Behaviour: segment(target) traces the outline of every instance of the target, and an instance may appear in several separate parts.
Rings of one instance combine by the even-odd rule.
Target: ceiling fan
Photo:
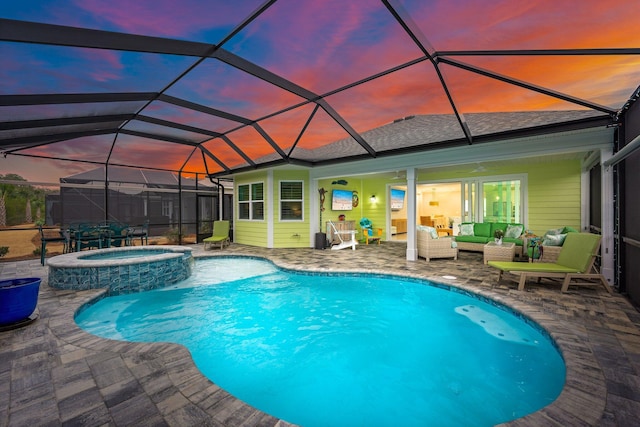
[[[486,172],[488,170],[485,166],[480,163],[476,163],[476,165],[477,165],[475,169],[471,170],[471,174],[472,173]]]
[[[394,180],[405,180],[405,176],[400,174],[399,171],[395,171],[395,176],[394,176],[389,179]]]

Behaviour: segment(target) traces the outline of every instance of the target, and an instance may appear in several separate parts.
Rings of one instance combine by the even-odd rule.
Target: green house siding
[[[320,180],[317,187],[326,189],[324,208],[326,209],[322,213],[323,232],[326,221],[338,221],[339,216],[344,214],[347,221],[355,221],[356,228],[358,232],[357,236],[362,239],[361,230],[359,224],[360,220],[364,217],[368,218],[372,223],[374,228],[383,228],[383,234],[387,232],[385,225],[386,221],[387,195],[387,181],[380,179],[361,179],[350,177],[345,179],[348,185],[332,184],[332,182],[342,179],[338,177],[334,179]],[[353,191],[357,196],[359,204],[349,211],[335,211],[331,209],[332,205],[332,191],[335,189]],[[376,195],[376,201],[372,203],[370,199],[372,195]]]
[[[267,239],[268,221],[271,216],[268,207],[268,202],[271,192],[267,185],[267,171],[261,171],[248,174],[244,174],[235,178],[234,189],[234,242],[255,246],[266,247],[268,242]],[[255,183],[260,182],[264,183],[264,193],[263,193],[265,205],[263,220],[246,220],[238,218],[238,202],[237,198],[238,186],[248,184]]]
[[[267,170],[235,176],[235,189],[236,195],[238,186],[258,182],[264,183],[264,220],[242,220],[238,218],[237,201],[234,208],[235,222],[235,242],[252,246],[269,247],[269,229],[271,225],[273,232],[273,240],[272,247],[279,248],[311,247],[309,221],[310,215],[308,171],[304,170],[273,170],[271,179]],[[280,181],[302,181],[303,191],[303,221],[280,221]]]
[[[386,230],[386,220],[388,204],[387,181],[378,179],[366,179],[362,181],[362,189],[363,193],[361,198],[362,208],[362,217],[367,217],[371,222],[374,229],[381,228],[383,229],[383,239],[388,230]],[[374,203],[370,200],[372,195],[376,195]]]
[[[519,163],[515,162],[493,163],[488,166],[491,176],[527,174],[528,214],[527,228],[539,235],[550,229],[568,226],[580,230],[581,218],[581,166],[579,160],[564,160],[556,161],[552,160],[538,163]],[[460,176],[453,167],[449,170],[443,170],[421,173],[418,177],[418,181],[428,181],[470,179],[487,175],[487,173],[474,175]]]
[[[249,221],[241,220],[236,222],[234,241],[241,244],[263,247],[267,247],[267,226],[266,221]]]
[[[242,244],[266,247],[269,245],[268,233],[270,224],[273,231],[272,248],[312,247],[311,233],[319,225],[310,223],[310,197],[319,197],[318,193],[310,194],[308,170],[275,170],[253,172],[236,177],[235,188],[239,185],[260,182],[264,182],[265,219],[257,221],[238,220],[236,208],[235,241]],[[581,166],[579,160],[562,160],[526,164],[509,162],[490,164],[490,176],[523,174],[527,176],[527,228],[539,235],[550,229],[568,226],[580,230],[581,216]],[[340,215],[345,215],[345,219],[355,221],[359,239],[363,239],[358,222],[364,217],[369,218],[375,228],[382,228],[385,236],[390,232],[386,228],[388,204],[388,184],[395,184],[386,180],[348,177],[319,180],[318,187],[326,190],[324,206],[320,219],[321,231],[325,231],[326,221],[338,221]],[[280,182],[284,181],[303,181],[303,221],[280,221]],[[333,189],[350,190],[357,195],[358,203],[349,211],[333,211],[331,205]],[[454,168],[421,173],[417,181],[455,180],[477,178],[483,175],[461,177]],[[340,180],[348,181],[346,185],[332,183]],[[372,195],[376,196],[375,203],[370,200]]]
[[[529,177],[528,193],[529,211],[529,222],[528,226],[535,234],[542,235],[546,230],[568,226],[579,230],[581,222],[581,169],[579,161],[568,161],[562,163],[540,164],[530,167],[528,171]]]

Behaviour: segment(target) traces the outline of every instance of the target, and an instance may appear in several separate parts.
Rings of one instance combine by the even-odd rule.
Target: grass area
[[[4,260],[17,260],[35,258],[39,258],[39,255],[35,255],[33,252],[40,247],[40,238],[38,230],[20,230],[9,228],[2,228],[0,231],[0,247],[5,246],[9,248],[9,252],[0,259],[0,262]],[[50,256],[55,253],[62,253],[63,248],[63,244],[52,244],[47,246],[47,252]],[[23,226],[19,228],[25,228]]]

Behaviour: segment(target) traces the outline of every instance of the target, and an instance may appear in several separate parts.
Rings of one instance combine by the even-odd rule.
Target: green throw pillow
[[[460,227],[460,231],[459,235],[464,236],[474,236],[474,224],[472,223],[467,223],[465,224],[461,224]]]
[[[523,226],[515,225],[508,225],[505,233],[505,237],[510,238],[517,238],[521,235],[523,230]]]

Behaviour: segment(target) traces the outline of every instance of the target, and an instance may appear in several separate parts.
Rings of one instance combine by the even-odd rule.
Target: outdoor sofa
[[[566,226],[560,228],[548,230],[543,237],[534,237],[529,239],[529,243],[527,249],[527,254],[528,258],[541,262],[549,262],[553,263],[557,260],[565,240],[568,233],[577,232],[579,231],[571,227]]]
[[[496,230],[500,229],[504,232],[503,243],[515,243],[515,255],[521,258],[523,254],[523,246],[526,246],[526,240],[524,237],[524,225],[517,223],[505,223],[501,222],[489,223],[485,223],[465,222],[460,225],[460,230],[458,234],[455,238],[459,250],[484,252],[484,244],[495,240],[494,234]]]

